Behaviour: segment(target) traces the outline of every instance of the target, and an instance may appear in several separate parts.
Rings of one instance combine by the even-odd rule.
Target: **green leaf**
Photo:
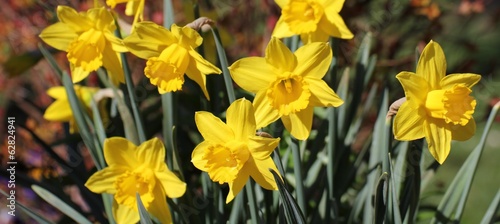
[[[292,196],[286,189],[283,182],[280,177],[275,171],[270,169],[270,171],[273,175],[277,184],[280,195],[281,200],[284,208],[284,212],[288,223],[301,224],[306,224],[304,216],[299,207]]]
[[[153,224],[152,220],[149,214],[143,204],[139,194],[137,192],[136,194],[136,199],[139,213],[140,219],[140,223],[143,224]]]
[[[492,201],[481,222],[481,224],[486,224],[493,223],[495,219],[495,214],[498,210],[500,207],[500,189]]]
[[[91,224],[91,222],[87,219],[85,217],[63,201],[53,194],[52,193],[37,185],[32,185],[31,187],[34,192],[48,203],[78,223],[83,224]]]
[[[38,223],[43,224],[51,224],[52,222],[46,219],[41,215],[29,208],[22,203],[18,201],[15,201],[15,206],[19,206],[21,208],[20,210],[24,212]],[[4,196],[8,198],[9,196],[8,194],[1,189],[0,188],[0,193],[4,195]],[[8,207],[8,204],[7,205]]]
[[[387,211],[389,187],[388,184],[388,173],[384,172],[379,178],[376,186],[374,204],[374,223],[376,224],[380,224],[384,223],[385,218]]]
[[[221,65],[223,76],[229,100],[229,104],[230,104],[235,100],[235,96],[232,81],[228,67],[228,63],[226,54],[222,44],[218,30],[215,28],[211,28],[214,38],[220,63]]]

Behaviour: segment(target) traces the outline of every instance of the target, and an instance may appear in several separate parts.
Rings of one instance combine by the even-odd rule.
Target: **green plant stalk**
[[[297,201],[300,208],[305,217],[307,217],[306,210],[306,206],[304,190],[304,186],[302,172],[302,164],[300,152],[299,147],[299,140],[295,139],[296,138],[291,137],[291,141],[290,145],[293,157],[294,170],[296,190]]]
[[[217,50],[218,55],[222,70],[225,85],[229,101],[229,105],[230,104],[236,99],[233,87],[232,81],[228,67],[228,63],[226,54],[221,42],[220,36],[217,29],[212,27],[212,31]]]
[[[254,224],[258,224],[259,216],[258,218],[257,212],[256,199],[254,189],[253,187],[254,185],[251,179],[249,179],[246,184],[245,188],[249,202],[250,213],[251,219],[251,223]]]

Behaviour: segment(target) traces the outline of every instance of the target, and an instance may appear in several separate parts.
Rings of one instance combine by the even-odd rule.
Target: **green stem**
[[[246,184],[245,188],[249,202],[250,211],[251,219],[251,223],[254,224],[258,224],[257,206],[256,204],[255,193],[253,188],[253,184],[251,179],[249,179]]]
[[[299,147],[299,140],[296,139],[292,137],[291,144],[290,144],[293,156],[294,172],[295,177],[296,181],[296,192],[298,204],[304,215],[306,218],[306,207],[304,191],[303,179],[302,172],[302,164]]]

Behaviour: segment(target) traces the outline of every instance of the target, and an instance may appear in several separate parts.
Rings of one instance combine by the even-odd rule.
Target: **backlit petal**
[[[77,83],[85,79],[89,74],[89,72],[84,70],[82,67],[74,67],[76,66],[70,63],[71,73],[73,83]]]
[[[123,166],[109,166],[93,174],[87,181],[85,185],[89,190],[95,193],[104,193],[113,194],[117,191],[114,186],[114,183],[119,176],[127,170],[127,168]]]
[[[283,17],[280,17],[276,24],[272,34],[272,36],[278,38],[282,38],[289,37],[295,35],[290,29],[288,24],[284,21]]]
[[[44,119],[51,121],[61,121],[66,122],[72,119],[73,118],[73,114],[68,100],[62,99],[61,100],[57,100],[50,105],[45,111],[44,116],[43,114]]]
[[[172,33],[163,27],[152,22],[144,21],[137,24],[132,34],[124,39],[123,41],[126,47],[135,55],[141,58],[146,59],[153,57],[158,57],[161,53],[167,46],[177,42],[177,40],[172,34]]]
[[[449,154],[451,146],[452,134],[449,128],[449,124],[446,124],[444,120],[440,119],[429,118],[424,121],[424,127],[426,142],[427,140],[429,150],[432,156],[441,164],[444,162]]]
[[[309,106],[333,107],[337,107],[343,104],[344,102],[328,85],[327,83],[322,80],[311,78],[306,79],[310,86],[310,90],[312,94],[309,100],[310,100]]]
[[[311,77],[321,79],[325,76],[328,70],[331,63],[332,57],[332,52],[330,47],[328,43],[316,42],[301,47],[294,53],[297,58],[297,66],[293,73],[300,75],[304,77]]]
[[[211,74],[221,74],[222,72],[220,69],[205,59],[198,53],[194,50],[189,50],[188,52],[191,58],[195,60],[190,60],[191,63],[194,63],[195,66],[201,73],[206,75]]]
[[[107,138],[104,142],[104,156],[108,166],[117,165],[128,167],[132,169],[137,167],[141,165],[136,156],[136,148],[138,147],[126,139],[121,137],[113,137]]]
[[[66,90],[64,86],[59,86],[55,87],[52,87],[47,90],[47,94],[53,98],[58,99],[67,99],[67,97]],[[74,85],[76,90],[78,85]]]
[[[113,200],[113,205],[112,207],[113,213],[116,223],[120,223],[131,224],[136,223],[140,220],[139,213],[133,208],[131,208],[125,205],[122,205],[118,204],[116,200]]]
[[[153,191],[154,195],[154,199],[151,204],[148,208],[148,212],[150,212],[153,216],[157,218],[160,223],[172,223],[172,220],[169,207],[168,206],[165,196],[166,191],[165,193],[162,188],[158,185],[156,185]],[[175,190],[175,186],[171,186],[168,190]]]
[[[440,82],[441,88],[446,89],[451,88],[455,85],[460,84],[462,84],[469,88],[471,88],[480,81],[481,77],[480,75],[469,73],[464,73],[460,74],[451,74],[444,77]]]
[[[341,16],[337,13],[332,13],[328,11],[325,11],[325,15],[320,21],[318,25],[319,25],[320,30],[321,30],[331,36],[343,39],[351,39],[355,36],[353,34],[348,28]],[[332,11],[333,7],[325,9],[328,10]]]
[[[201,88],[204,95],[209,101],[210,99],[210,97],[207,90],[206,85],[206,75],[202,74],[195,66],[190,64],[188,66],[186,70],[186,74],[189,78],[197,83],[200,87]]]
[[[427,81],[420,76],[414,73],[410,72],[400,72],[396,77],[400,82],[405,92],[405,96],[411,107],[416,108],[420,106],[425,104],[425,100],[427,96],[427,94],[430,90]]]
[[[49,45],[59,50],[63,51],[67,51],[69,44],[79,36],[76,32],[71,32],[71,31],[68,25],[60,22],[59,22],[45,28],[40,35],[39,35],[42,40]]]
[[[111,78],[112,82],[116,85],[119,83],[125,83],[125,80],[123,71],[119,56],[118,55],[111,47],[110,45],[106,45],[103,51],[103,65],[109,72],[108,74]]]
[[[95,11],[97,13],[93,14],[96,16],[94,18],[90,18],[90,19],[95,21],[95,26],[98,30],[105,31],[109,31],[114,32],[116,29],[115,21],[113,17],[109,11],[104,7],[100,7],[102,8],[98,8],[90,9],[88,13],[90,17],[91,13],[91,11]]]
[[[258,136],[251,136],[249,139],[248,146],[253,158],[257,160],[263,160],[269,157],[279,144],[280,138],[270,138]]]
[[[136,152],[137,160],[142,164],[147,164],[152,170],[157,171],[162,170],[165,164],[165,148],[163,144],[159,139],[155,137],[143,143],[137,147]]]
[[[164,170],[160,172],[155,172],[156,179],[157,178],[160,182],[160,183],[164,190],[166,195],[170,198],[176,198],[180,197],[185,194],[186,188],[186,183],[182,182],[173,172],[167,169]]]
[[[210,141],[211,143],[215,143],[224,144],[234,139],[234,134],[232,130],[223,122],[219,118],[208,112],[203,111],[199,111],[195,113],[195,121],[198,129],[201,134],[206,141]]]
[[[465,141],[469,139],[473,136],[474,136],[476,129],[476,123],[474,119],[472,117],[465,126],[457,125],[453,125],[450,127],[452,134],[452,139],[455,140],[461,141]]]
[[[266,126],[275,121],[280,117],[279,114],[278,110],[271,106],[271,104],[266,94],[266,90],[265,90],[258,92],[255,97],[253,103],[255,111],[256,127],[258,129]]]
[[[412,108],[407,101],[403,103],[397,112],[393,124],[393,130],[395,138],[399,140],[409,141],[419,139],[425,136],[423,124],[426,116],[424,109],[420,107],[417,109]]]
[[[231,104],[227,110],[226,115],[226,122],[229,127],[233,130],[235,136],[235,140],[242,141],[246,141],[249,136],[255,135],[256,127],[254,114],[254,110],[253,106],[251,102],[243,98],[242,98],[235,101]]]
[[[418,62],[417,67],[416,74],[421,77],[425,79],[429,84],[430,90],[440,89],[440,81],[445,77],[446,73],[446,61],[444,53],[441,47],[438,43],[431,40],[426,46],[422,52]]]
[[[192,158],[191,161],[196,168],[203,171],[207,172],[206,163],[207,165],[207,160],[203,158],[205,154],[206,151],[211,144],[207,141],[203,141],[196,146],[192,153],[191,158]]]
[[[339,13],[341,10],[344,4],[345,0],[322,0],[322,5],[326,8],[325,10],[327,14],[332,12]]]
[[[288,130],[292,136],[299,140],[305,140],[309,137],[311,130],[312,126],[313,114],[313,107],[309,107],[305,109],[295,113],[293,113],[288,116],[283,116],[282,119],[284,125],[287,131]]]
[[[226,200],[226,204],[227,204],[233,200],[236,196],[242,189],[245,185],[248,180],[251,171],[245,167],[243,167],[238,174],[238,175],[234,181],[229,183],[228,184],[230,189],[229,190]]]
[[[275,0],[275,3],[281,8],[282,8],[287,4],[289,4],[287,3],[291,0]]]
[[[247,162],[247,167],[250,171],[251,170],[250,174],[253,179],[262,187],[269,190],[278,190],[277,185],[273,175],[272,174],[269,170],[270,169],[274,170],[275,172],[279,174],[279,172],[272,158],[268,157],[262,160],[258,160],[254,159]]]
[[[268,45],[267,44],[266,52],[265,56],[266,62],[275,68],[278,69],[279,73],[287,71],[290,72],[294,70],[297,64],[297,60],[293,53],[281,42],[278,38],[272,37]]]
[[[276,74],[273,70],[272,66],[269,65],[264,58],[258,57],[247,57],[239,60],[233,63],[229,68],[230,73],[233,79],[239,86],[247,91],[255,93],[268,87],[270,83],[276,80]]]
[[[76,10],[72,8],[67,6],[59,5],[57,8],[57,14],[60,22],[67,24],[70,29],[75,32],[83,32],[87,30],[92,28],[93,26],[92,22],[83,14],[79,14]]]

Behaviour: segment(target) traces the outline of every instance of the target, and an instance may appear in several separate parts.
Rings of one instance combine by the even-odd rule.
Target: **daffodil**
[[[399,109],[395,117],[393,128],[395,139],[408,141],[418,139],[425,137],[430,152],[435,159],[441,164],[445,161],[450,151],[451,145],[451,140],[458,140],[463,141],[468,139],[474,135],[476,127],[475,122],[472,116],[476,105],[476,100],[469,94],[472,92],[471,88],[481,79],[480,75],[467,73],[446,75],[446,60],[442,49],[438,43],[430,41],[424,49],[421,55],[417,65],[416,73],[408,72],[400,72],[396,77],[400,82],[405,92],[406,100]]]
[[[61,86],[53,87],[47,90],[47,94],[57,100],[48,107],[43,115],[45,119],[50,121],[69,122],[70,124],[70,132],[73,133],[77,130],[76,128],[72,110],[69,102],[65,87]],[[81,85],[74,85],[74,89],[77,97],[82,103],[88,111],[86,112],[90,113],[91,101],[93,96],[99,89],[99,88],[80,86]]]
[[[134,19],[132,25],[133,27],[139,20],[139,18],[142,22],[143,18],[144,8],[145,4],[145,0],[106,0],[106,4],[112,8],[114,9],[115,8],[117,4],[127,3],[126,6],[125,11],[125,15],[130,16],[134,16]]]
[[[186,192],[186,184],[179,179],[174,173],[169,170],[165,162],[165,149],[163,143],[157,138],[151,139],[137,146],[125,139],[120,137],[113,137],[104,140],[104,156],[108,167],[94,173],[85,184],[88,189],[96,193],[106,193],[114,195],[114,200],[112,208],[114,219],[119,223],[136,223],[140,220],[137,205],[136,194],[139,194],[141,201],[148,212],[154,216],[162,223],[172,223],[171,216],[165,197],[174,198],[180,197]]]
[[[181,90],[184,82],[184,74],[197,83],[201,88],[205,96],[210,99],[206,87],[206,75],[211,74],[220,74],[221,70],[203,58],[200,54],[196,52],[195,48],[201,45],[203,40],[199,34],[194,30],[188,27],[179,27],[173,23],[170,31],[154,23],[145,21],[137,23],[135,30],[131,35],[124,39],[125,46],[134,54],[139,57],[147,60],[146,66],[144,72],[152,84],[157,86],[160,93],[173,92]]]
[[[295,35],[300,35],[301,39],[304,44],[314,42],[326,42],[330,36],[331,36],[343,39],[349,39],[353,38],[353,35],[346,25],[339,13],[343,6],[345,0],[274,0],[282,10],[281,15],[276,25],[272,35],[279,38],[289,37]]]
[[[277,146],[279,142],[280,138],[269,138],[256,136],[256,127],[254,115],[254,109],[250,101],[241,98],[232,103],[227,110],[226,124],[212,114],[204,111],[196,112],[195,116],[195,120],[197,127],[204,139],[192,152],[192,162],[194,166],[203,171],[207,172],[212,180],[221,184],[228,183],[230,189],[226,199],[226,203],[232,201],[237,194],[241,191],[250,176],[261,186],[266,189],[273,190],[277,190],[277,186],[272,174],[269,170],[270,168],[278,173],[277,169],[270,155]]]
[[[79,82],[88,76],[90,72],[95,71],[102,66],[108,70],[111,79],[113,83],[124,82],[123,69],[122,71],[121,60],[117,52],[123,52],[128,51],[121,42],[122,41],[113,34],[116,29],[115,22],[112,15],[104,8],[96,8],[90,9],[86,12],[79,13],[72,8],[65,6],[58,6],[57,13],[60,22],[58,22],[44,29],[40,35],[41,39],[54,48],[67,52],[67,57],[70,63],[72,72],[72,79],[74,83]]]
[[[317,42],[305,45],[293,53],[277,38],[272,38],[266,49],[266,54],[264,58],[258,57],[251,57],[238,60],[229,67],[233,80],[245,90],[256,93],[254,101],[256,123],[258,129],[266,126],[280,118],[291,135],[300,140],[307,139],[312,128],[313,110],[314,106],[329,107],[337,107],[344,103],[327,84],[322,80],[328,69],[332,59],[331,47],[325,42]]]

